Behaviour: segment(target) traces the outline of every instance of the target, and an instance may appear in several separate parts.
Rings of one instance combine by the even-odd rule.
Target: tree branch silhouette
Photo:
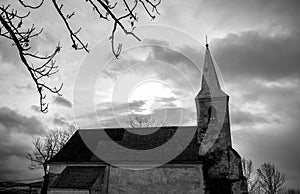
[[[44,136],[35,138],[32,142],[33,148],[33,150],[25,155],[25,158],[29,160],[31,163],[29,169],[32,170],[43,169],[44,175],[44,179],[41,191],[41,193],[47,193],[47,187],[49,183],[49,175],[47,163],[50,159],[54,157],[54,155],[58,153],[63,147],[74,133],[76,129],[72,124],[68,129],[64,130],[54,130],[49,132]]]
[[[5,6],[0,7],[0,21],[2,25],[0,28],[0,36],[9,39],[13,42],[13,46],[17,48],[19,56],[22,62],[30,73],[30,75],[34,82],[37,90],[39,94],[40,108],[41,112],[47,113],[48,107],[48,103],[45,103],[44,100],[46,98],[45,89],[51,92],[59,95],[63,85],[62,83],[58,88],[46,85],[43,78],[48,77],[58,72],[58,67],[53,59],[59,53],[61,48],[59,43],[53,52],[49,55],[39,56],[37,52],[33,52],[32,49],[30,40],[35,37],[36,37],[42,33],[43,29],[37,30],[34,24],[30,27],[23,27],[23,20],[30,16],[30,12],[24,15],[20,15],[17,10],[15,10],[9,6],[3,7]],[[31,63],[31,62],[35,61],[35,64]]]
[[[58,87],[51,87],[44,81],[58,72],[58,66],[53,58],[58,54],[62,48],[58,42],[56,46],[49,55],[39,55],[39,53],[32,48],[32,40],[43,32],[43,27],[38,31],[34,24],[29,27],[24,25],[22,21],[29,20],[30,22],[30,11],[38,10],[40,8],[46,3],[42,0],[35,4],[30,2],[30,4],[23,0],[18,0],[21,9],[23,8],[28,13],[24,15],[20,15],[16,9],[12,7],[12,4],[3,4],[0,8],[0,37],[10,40],[13,46],[17,49],[19,56],[29,73],[35,85],[39,95],[40,111],[47,114],[48,108],[48,104],[45,100],[47,92],[60,95],[63,84]],[[160,14],[157,7],[161,4],[161,0],[126,0],[113,2],[109,0],[85,0],[89,8],[99,16],[99,19],[113,24],[110,37],[112,52],[117,59],[122,52],[122,43],[115,44],[115,34],[118,28],[126,35],[133,36],[136,40],[140,41],[140,39],[134,32],[135,26],[138,21],[138,12],[144,12],[153,20],[155,16]],[[76,13],[72,10],[69,14],[63,13],[64,4],[57,1],[59,0],[51,0],[52,7],[57,15],[62,20],[71,41],[71,47],[75,50],[83,50],[89,53],[88,43],[84,43],[79,36],[81,28],[74,30],[71,26],[70,21]],[[138,7],[142,8],[138,11]]]

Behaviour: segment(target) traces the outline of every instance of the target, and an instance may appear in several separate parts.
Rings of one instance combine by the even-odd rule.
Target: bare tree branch
[[[41,0],[39,4],[34,6],[26,4],[25,4],[23,0],[18,0],[20,4],[26,8],[37,9],[43,5],[44,1],[45,0]]]
[[[44,136],[42,137],[35,138],[32,143],[34,150],[33,148],[32,152],[25,154],[25,158],[32,162],[28,169],[32,170],[43,169],[44,173],[44,179],[41,192],[42,194],[46,194],[47,192],[47,186],[49,182],[49,174],[47,166],[47,162],[57,154],[63,147],[67,142],[71,136],[72,136],[76,129],[72,124],[67,130],[58,130],[58,129],[51,131]]]
[[[38,169],[43,168],[43,164],[44,165],[57,153],[58,153],[67,142],[71,136],[72,136],[76,129],[75,127],[71,125],[67,130],[60,130],[58,129],[51,131],[44,136],[35,138],[32,142],[33,148],[34,148],[32,152],[26,154],[25,157],[26,158],[31,161],[31,164],[30,169],[35,170],[33,169]],[[47,171],[43,172],[47,174]]]
[[[146,115],[130,114],[125,121],[126,124],[128,125],[132,128],[136,128],[153,127],[158,127],[163,126],[166,124],[162,122],[159,122],[152,120],[151,115]]]
[[[45,113],[48,111],[48,103],[45,102],[46,92],[54,93],[59,95],[63,85],[62,83],[59,87],[51,87],[46,84],[44,78],[48,78],[58,72],[58,67],[55,63],[54,58],[60,51],[62,47],[58,43],[56,47],[50,55],[43,56],[39,55],[37,51],[32,51],[31,43],[32,39],[38,36],[43,32],[43,28],[37,30],[34,24],[30,27],[24,27],[23,20],[29,20],[30,12],[39,9],[44,4],[44,0],[40,0],[36,5],[25,3],[27,1],[21,0],[17,1],[27,13],[24,15],[20,15],[16,9],[11,8],[11,4],[6,5],[2,4],[0,8],[0,37],[10,40],[16,48],[19,54],[20,59],[27,69],[34,83],[39,94],[40,110]],[[137,10],[140,4],[142,12],[145,12],[153,20],[159,13],[157,8],[161,1],[162,0],[122,0],[122,3],[118,2],[113,2],[109,0],[85,0],[87,4],[99,17],[99,19],[113,24],[110,38],[112,51],[116,59],[121,54],[122,48],[122,44],[115,45],[115,34],[118,28],[126,35],[130,35],[140,42],[140,38],[134,33],[135,25],[138,20]],[[58,16],[63,22],[65,27],[69,34],[70,39],[72,43],[72,48],[76,50],[84,50],[89,53],[88,44],[81,40],[79,36],[80,28],[74,31],[69,22],[76,12],[72,11],[68,14],[63,13],[63,4],[57,2],[60,0],[52,0],[52,5]]]
[[[56,0],[52,0],[52,2],[57,12],[63,21],[69,33],[70,38],[72,41],[72,48],[74,48],[76,50],[80,50],[84,49],[87,52],[89,52],[88,48],[88,44],[84,44],[81,40],[77,35],[80,31],[81,29],[80,27],[77,31],[73,31],[70,26],[67,20],[71,19],[71,17],[75,15],[75,12],[73,12],[70,14],[66,16],[62,13],[63,4],[59,5],[61,6],[58,5]]]
[[[258,170],[257,168],[257,172],[259,179],[259,184],[261,189],[267,194],[280,194],[285,190],[284,186],[285,180],[285,175],[282,173],[278,171],[274,164],[270,163],[264,163]]]
[[[34,37],[38,36],[42,31],[42,29],[37,32],[34,25],[28,28],[22,28],[22,20],[28,17],[30,13],[23,15],[18,15],[17,11],[13,9],[9,9],[11,6],[2,6],[0,9],[0,21],[2,25],[0,33],[0,36],[7,38],[13,41],[13,45],[17,48],[20,58],[22,62],[26,67],[30,74],[30,75],[34,82],[37,90],[39,94],[40,104],[40,111],[46,113],[48,108],[48,104],[44,102],[46,95],[44,92],[44,89],[56,94],[60,95],[60,91],[62,88],[62,84],[58,89],[55,87],[51,88],[43,83],[40,79],[43,78],[48,77],[58,72],[57,68],[53,59],[60,51],[61,48],[59,43],[56,48],[50,55],[46,56],[38,56],[37,52],[33,53],[31,51],[30,40]],[[30,64],[30,57],[39,61],[37,66]],[[49,66],[48,64],[52,64]]]

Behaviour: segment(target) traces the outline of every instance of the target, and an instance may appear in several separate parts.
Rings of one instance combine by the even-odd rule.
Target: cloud
[[[175,46],[171,45],[167,42],[153,39],[148,39],[145,43],[155,45],[148,45],[127,51],[116,61],[114,61],[107,66],[104,72],[107,78],[112,79],[112,82],[118,84],[118,81],[127,78],[133,78],[137,76],[141,76],[136,79],[146,80],[155,79],[163,82],[174,89],[175,93],[188,95],[193,92],[195,96],[200,86],[202,65],[203,65],[204,49],[202,50],[194,48],[188,45]]]
[[[143,106],[144,106],[146,102],[142,100],[139,100],[135,101],[127,103],[106,102],[98,104],[97,105],[97,113],[100,118],[102,118],[114,116],[127,114],[128,115],[132,113],[133,112],[140,112],[144,110]]]
[[[14,110],[11,109],[7,107],[1,107],[0,110],[0,125],[2,130],[11,133],[11,132],[35,135],[43,134],[45,131],[45,129],[43,125],[37,118],[33,116],[29,117],[22,115]]]
[[[68,108],[72,108],[72,104],[69,100],[65,98],[60,96],[55,96],[57,97],[54,97],[53,101],[54,103]]]
[[[174,126],[181,126],[192,125],[196,125],[196,113],[186,108],[177,107],[175,108],[167,108],[155,109],[151,114],[153,120],[158,122],[159,123],[164,123],[165,125]]]
[[[159,67],[152,69],[156,72],[158,72],[158,76],[163,80],[167,79],[172,80],[177,88],[185,88],[193,86],[195,89],[199,87],[203,62],[203,58],[204,54],[202,50],[198,50],[187,45],[182,46],[173,48],[171,47],[152,46],[150,54],[147,60],[152,60],[161,61],[166,63],[169,65],[165,66],[160,65]]]
[[[25,160],[24,155],[31,150],[31,137],[35,135],[41,135],[45,134],[45,128],[41,122],[35,117],[31,116],[32,117],[25,116],[9,108],[5,107],[1,107],[0,110],[0,179],[9,178],[13,177],[16,178],[23,178],[22,175],[29,176],[27,175],[31,173],[27,170],[28,161]]]
[[[155,102],[161,105],[162,105],[163,108],[176,108],[177,106],[178,99],[174,97],[167,97],[169,98],[163,97],[156,97],[155,100]]]
[[[54,124],[58,126],[66,126],[70,124],[68,123],[66,118],[58,115],[59,114],[55,114],[55,117],[53,119],[53,124]]]
[[[260,124],[266,124],[274,122],[278,122],[278,120],[277,120],[270,115],[268,115],[260,113],[255,113],[248,111],[244,111],[240,109],[236,109],[235,111],[231,111],[232,124],[235,125],[249,126],[254,126]]]
[[[139,115],[143,115],[146,117],[150,117],[153,122],[158,124],[160,125],[161,124],[165,126],[188,126],[192,125],[195,126],[196,117],[196,113],[190,110],[189,109],[176,107],[177,108],[167,108],[164,107],[160,108],[154,109],[152,113],[150,114],[145,115],[146,114],[141,114]],[[99,116],[101,127],[113,128],[114,127],[128,127],[128,116],[132,114],[129,112],[121,112],[123,113],[122,115],[120,111],[119,114],[116,114],[108,116],[108,115],[104,117]]]
[[[31,108],[34,112],[40,113],[41,111],[40,112],[40,107],[36,105],[32,105]]]
[[[165,24],[177,27],[187,31],[201,41],[206,33],[211,37],[223,37],[210,43],[211,50],[222,71],[227,91],[231,98],[231,117],[233,126],[240,125],[242,130],[233,131],[233,138],[235,147],[239,147],[241,155],[251,158],[258,164],[270,160],[278,164],[279,168],[287,172],[287,179],[292,180],[295,187],[299,181],[299,125],[298,121],[300,112],[299,76],[300,36],[299,30],[300,0],[264,0],[260,1],[238,0],[217,0],[205,1],[193,0],[188,3],[177,0],[173,0],[163,4],[161,8],[162,13],[158,20]],[[186,94],[192,93],[184,77],[176,72],[176,68],[182,71],[194,85],[200,86],[200,74],[187,66],[181,55],[165,48],[171,45],[167,42],[156,42],[150,39],[149,43],[157,44],[165,47],[149,49],[146,56],[166,61],[173,65],[168,67],[160,65],[145,65],[135,74],[150,73],[156,73],[161,80],[170,80],[174,85],[177,93]],[[16,156],[21,157],[23,148],[28,148],[20,140],[24,139],[25,133],[17,136],[7,132],[20,133],[19,125],[8,131],[6,127],[1,124],[0,144],[4,141],[0,154],[4,156],[6,162],[0,162],[0,166],[4,166],[7,168],[0,168],[0,173],[17,172],[16,167],[12,168],[12,162]],[[165,114],[169,118],[166,124],[177,124],[181,109],[170,103],[163,107],[153,110],[153,115],[158,119],[164,118]],[[0,60],[5,63],[12,64],[17,64],[19,60],[15,49],[7,40],[1,40],[0,47]],[[121,103],[113,106],[117,116],[128,113],[129,110],[142,111],[144,102],[135,103],[130,105]],[[105,117],[106,126],[113,126],[114,124],[111,105],[107,103],[97,107],[99,117]],[[129,58],[123,63],[107,73],[114,79],[126,69],[130,63],[135,64],[141,61]],[[197,58],[197,65],[203,65],[203,52],[197,53],[190,47],[177,48],[179,53]],[[188,116],[195,117],[195,112],[183,109],[184,123],[190,123]],[[71,108],[72,104],[64,98],[54,102],[59,105]],[[56,40],[43,33],[41,50],[46,42],[56,42]],[[45,25],[62,35],[55,27],[56,20],[50,20]],[[47,6],[36,15],[37,21],[41,23],[45,18],[42,12]],[[97,35],[93,30],[87,34],[82,35],[95,43],[96,39],[90,36],[91,32]],[[74,55],[65,54],[63,60],[68,61],[73,60]],[[63,116],[57,116],[57,123],[64,122]],[[39,106],[31,106],[33,110],[38,111]],[[65,42],[67,36],[63,36],[62,41]],[[194,100],[192,96],[191,101],[194,106]],[[67,78],[74,75],[66,74]],[[7,127],[14,125],[6,123]],[[260,125],[260,128],[255,128],[255,125]],[[168,101],[160,99],[163,103]],[[11,147],[5,147],[8,143]],[[14,166],[20,166],[20,163]]]
[[[98,103],[95,107],[95,111],[97,112],[91,112],[91,110],[83,111],[81,115],[76,116],[76,121],[80,128],[88,128],[109,127],[120,127],[120,124],[117,122],[122,122],[124,121],[124,117],[129,117],[127,116],[133,113],[139,114],[138,113],[143,111],[144,110],[143,106],[144,106],[146,102],[142,100],[136,100],[138,101],[133,101],[128,103],[114,102],[104,102]],[[94,118],[95,114],[96,114],[98,121],[95,121]]]
[[[4,159],[11,156],[24,157],[24,155],[26,152],[26,151],[30,150],[30,145],[22,140],[21,140],[17,137],[22,137],[24,138],[25,136],[20,134],[16,135],[11,133],[7,133],[1,132],[1,135],[0,139],[1,141],[0,146],[1,144],[0,153],[0,158],[3,159]],[[14,141],[17,140],[19,141]]]
[[[98,104],[96,109],[98,118],[100,123],[101,127],[127,127],[126,119],[128,119],[128,115],[135,114],[146,115],[142,113],[145,109],[142,106],[146,105],[147,101],[142,100],[139,100],[128,103],[113,103],[109,102]],[[146,114],[149,116],[157,123],[162,123],[166,125],[196,125],[196,113],[190,109],[186,108],[177,107],[177,104],[173,103],[178,99],[170,97],[172,98],[160,98],[154,99],[160,102],[161,106],[156,108],[152,109],[150,114]],[[80,119],[88,119],[92,113],[81,115]],[[87,127],[99,127],[98,123],[89,123]]]
[[[210,44],[210,48],[214,57],[222,71],[222,74],[225,81],[226,91],[230,96],[231,102],[232,137],[234,146],[242,156],[253,160],[257,167],[264,162],[270,161],[276,164],[279,169],[286,174],[287,182],[287,186],[292,187],[298,186],[300,169],[298,165],[300,161],[299,149],[299,135],[300,93],[299,91],[300,69],[299,63],[300,59],[300,26],[297,19],[300,15],[295,9],[299,9],[300,5],[299,1],[273,1],[273,3],[268,0],[264,1],[258,1],[256,6],[265,2],[266,13],[257,13],[268,15],[262,20],[274,20],[273,24],[270,23],[259,29],[244,29],[238,32],[231,33],[221,38],[217,39]],[[233,22],[230,18],[224,22]],[[255,14],[259,10],[253,10]],[[242,14],[239,10],[237,15]]]
[[[20,62],[16,47],[12,46],[12,42],[3,38],[1,38],[0,47],[0,61],[14,65],[15,65]]]
[[[300,171],[298,165],[300,161],[299,148],[300,144],[297,139],[300,138],[299,128],[300,100],[300,90],[299,80],[292,75],[281,78],[275,78],[271,81],[267,78],[262,78],[256,79],[254,73],[252,77],[246,73],[245,77],[240,77],[232,80],[227,84],[229,91],[225,91],[230,95],[231,103],[230,109],[232,128],[232,137],[234,145],[242,156],[253,160],[257,167],[264,162],[270,161],[276,164],[279,169],[286,174],[287,182],[287,186],[292,187],[296,187],[299,180],[298,176]]]
[[[281,35],[276,35],[272,36],[255,31],[248,31],[238,34],[231,34],[222,39],[219,39],[214,43],[213,54],[223,70],[224,79],[230,81],[247,78],[259,78],[269,80],[276,80],[292,76],[295,77],[300,77],[300,67],[298,64],[300,60],[300,33],[294,33],[285,36]]]
[[[167,3],[167,8],[162,10],[162,14],[159,18],[162,23],[166,23],[172,26],[178,27],[190,33],[195,36],[200,40],[204,40],[204,35],[206,34],[210,37],[220,37],[232,32],[238,32],[251,29],[252,30],[264,29],[268,33],[275,31],[284,31],[299,27],[299,21],[298,23],[300,5],[298,0],[286,0],[288,1],[276,0],[250,1],[248,0],[215,0],[207,1],[191,0],[188,4],[179,0],[175,0]],[[179,15],[177,10],[189,10],[187,11],[181,11]]]
[[[300,123],[296,122],[288,125],[287,124],[281,125],[270,125],[266,128],[264,130],[260,129],[254,129],[250,127],[243,129],[245,130],[232,131],[233,138],[234,142],[234,147],[237,148],[240,153],[243,153],[243,157],[252,159],[257,168],[263,163],[269,161],[275,164],[280,171],[286,174],[286,187],[297,187],[299,182],[299,175],[300,171],[299,166],[300,157],[299,146],[299,137],[300,139],[299,127]]]
[[[31,84],[24,85],[14,84],[15,88],[18,90],[33,90],[33,88]]]

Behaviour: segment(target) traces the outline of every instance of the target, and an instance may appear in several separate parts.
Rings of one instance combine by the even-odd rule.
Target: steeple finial
[[[208,48],[209,47],[207,35],[205,36],[206,38],[206,48]]]

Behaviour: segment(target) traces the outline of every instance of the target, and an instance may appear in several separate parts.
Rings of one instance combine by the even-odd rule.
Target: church
[[[48,189],[48,193],[55,194],[67,193],[78,194],[117,194],[121,193],[126,194],[247,194],[247,181],[243,175],[240,155],[233,149],[231,137],[229,109],[229,97],[221,88],[212,58],[210,52],[208,43],[206,47],[202,78],[201,89],[195,98],[195,103],[197,110],[197,126],[174,126],[160,127],[151,134],[143,135],[139,135],[123,128],[91,129],[81,129],[76,131],[64,147],[48,162],[50,177]],[[136,170],[121,168],[117,165],[113,165],[96,156],[86,144],[82,137],[87,137],[97,141],[101,141],[101,134],[104,132],[115,142],[119,145],[134,150],[149,150],[163,145],[171,139],[179,128],[188,131],[188,130],[195,131],[188,145],[174,158],[163,165],[152,168],[141,170]],[[124,161],[121,156],[117,162],[120,164],[131,164],[141,165],[141,160]],[[149,128],[133,129],[136,130],[149,130]]]

